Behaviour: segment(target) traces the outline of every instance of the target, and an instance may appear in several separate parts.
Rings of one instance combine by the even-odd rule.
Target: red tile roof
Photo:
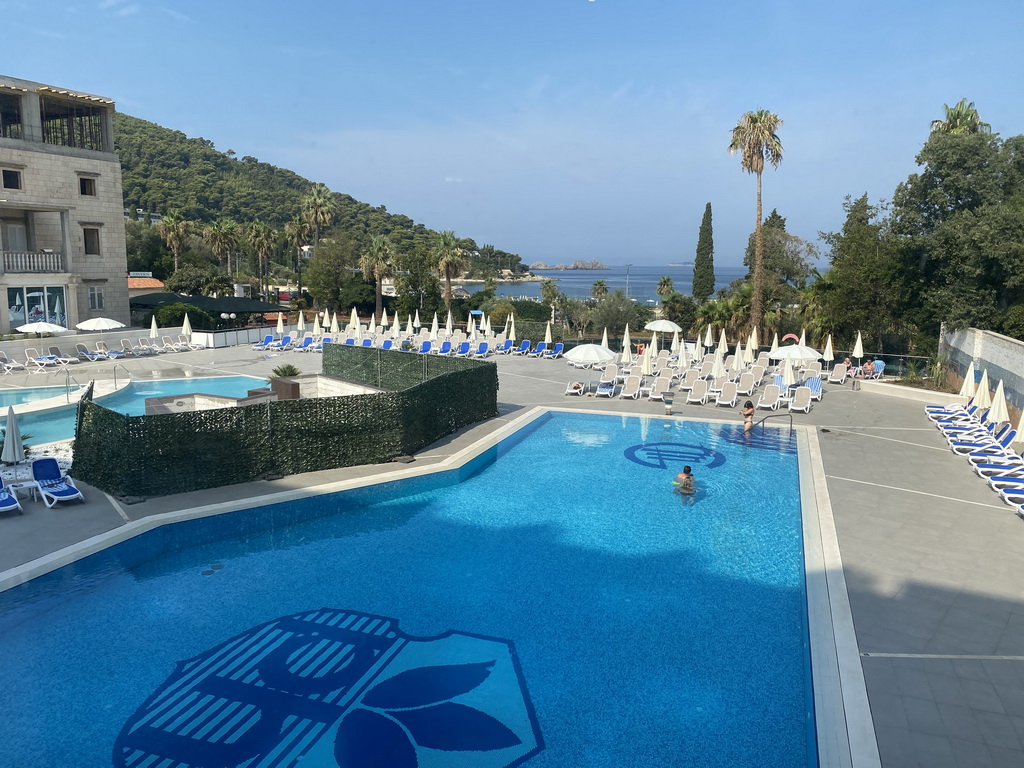
[[[162,289],[164,285],[163,281],[153,278],[148,278],[128,277],[128,289]]]

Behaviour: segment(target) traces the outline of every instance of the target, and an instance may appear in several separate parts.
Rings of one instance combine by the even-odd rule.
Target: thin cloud
[[[121,8],[114,12],[115,17],[125,17],[136,14],[142,9],[138,4],[133,4]]]
[[[193,19],[185,14],[173,9],[161,6],[157,6],[161,11],[175,20],[182,23],[193,23]]]

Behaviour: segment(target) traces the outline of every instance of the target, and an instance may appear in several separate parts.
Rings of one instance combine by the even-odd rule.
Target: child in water
[[[686,465],[680,473],[673,479],[674,492],[685,497],[690,497],[691,502],[695,492],[694,483],[695,479],[690,466]]]

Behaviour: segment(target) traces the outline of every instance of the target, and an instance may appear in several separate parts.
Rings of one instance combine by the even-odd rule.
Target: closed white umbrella
[[[711,372],[712,378],[717,379],[727,374],[721,354],[716,351]]]
[[[712,328],[710,324],[708,324],[704,340],[703,346],[709,349],[713,346],[714,340],[713,342]]]
[[[856,340],[852,354],[853,357],[858,359],[858,362],[864,357],[863,348],[862,336],[860,330],[858,332]]]
[[[1003,381],[999,380],[994,396],[988,420],[997,424],[1010,420],[1006,403]]]
[[[405,334],[408,336],[412,336],[414,332],[413,329],[413,320],[411,314],[407,316],[407,321],[405,329]]]
[[[828,334],[824,351],[821,357],[828,363],[832,362],[835,358],[832,341],[832,335]]]
[[[959,396],[970,398],[974,397],[976,389],[974,361],[971,361],[967,370],[963,383],[959,392]]]
[[[160,332],[158,327],[156,318],[154,313],[151,320],[150,338],[156,339],[160,339]]]
[[[15,464],[15,479],[17,475],[17,464],[25,459],[25,451],[14,406],[8,406],[6,421],[6,428],[2,453],[0,453],[0,460]]]
[[[678,354],[676,362],[676,369],[681,371],[689,367],[690,363],[687,352],[685,338],[679,344]]]
[[[390,336],[393,340],[397,340],[401,335],[400,323],[397,310],[393,318]]]
[[[451,311],[449,309],[447,316],[445,327],[445,331],[446,337],[451,337],[453,330],[453,320]]]
[[[182,329],[182,334],[187,336],[191,340],[192,333],[193,333],[187,311],[184,315]]]
[[[473,323],[469,335],[469,341],[474,342],[476,341],[478,336],[476,323]]]
[[[552,343],[551,323],[549,319],[546,324],[545,332],[544,341],[546,345],[551,345]]]
[[[779,339],[778,334],[776,331],[774,334],[772,343],[770,349],[770,353],[774,353],[779,347]]]
[[[732,367],[732,370],[736,372],[740,372],[744,370],[745,366],[745,355],[742,342],[737,342],[737,344],[734,355],[734,359]]]
[[[641,372],[642,376],[651,376],[653,373],[653,361],[654,355],[653,353],[654,345],[648,345],[645,350],[641,358]]]
[[[314,313],[313,327],[312,332],[315,338],[322,335],[322,329],[319,317],[319,313]]]
[[[492,335],[492,331],[489,314],[484,316],[483,332],[486,338]]]
[[[388,324],[388,319],[386,309],[382,308],[380,320],[380,327],[382,330],[386,328]]]
[[[337,336],[340,332],[340,327],[336,311],[332,314],[330,327],[330,331],[333,336]]]
[[[728,349],[725,331],[724,332],[724,327],[721,331],[719,340],[717,350],[720,355],[724,356],[728,353]]]
[[[475,322],[474,324],[472,313],[467,316],[465,331],[468,336],[475,327]]]
[[[283,336],[284,332],[284,319],[283,321],[284,313],[278,313],[278,316],[276,329],[276,333],[279,337]]]
[[[754,352],[755,347],[749,344],[744,350],[744,365],[750,365],[755,361]]]
[[[607,346],[592,344],[586,344],[575,347],[568,352],[563,356],[568,360],[580,364],[590,364],[606,362],[615,358],[616,354],[605,347]]]
[[[704,356],[704,346],[701,340],[700,334],[698,333],[695,341],[694,350],[694,360],[701,360]]]
[[[795,373],[792,364],[791,359],[785,357],[782,362],[782,379],[784,387],[787,389],[796,383]]]
[[[502,332],[507,339],[510,329],[510,323],[512,319],[512,313],[510,312],[506,317]]]
[[[439,328],[439,320],[436,312],[435,312],[432,320],[430,334],[430,338],[432,341],[436,341],[438,336]]]
[[[298,311],[298,317],[296,325],[296,329],[299,334],[305,333],[305,323],[304,312],[301,310]]]
[[[981,409],[989,408],[992,402],[991,395],[989,391],[989,383],[987,369],[983,371],[982,376],[977,388],[974,399],[974,404]]]
[[[415,316],[414,318],[413,325],[416,330],[419,330],[422,326],[420,319],[418,308],[415,312]]]
[[[629,329],[628,324],[625,327],[623,339],[621,356],[620,360],[623,365],[628,365],[632,363],[632,359],[631,342],[629,334]]]
[[[1018,444],[1024,443],[1024,409],[1021,410],[1021,415],[1016,428],[1017,434],[1017,438],[1015,442]]]
[[[802,328],[798,343],[802,346],[807,346],[806,341],[806,336],[805,329]]]
[[[750,336],[750,340],[747,346],[755,351],[759,349],[759,339],[757,327],[755,326],[752,330]]]
[[[515,319],[514,315],[510,315],[511,319],[509,333],[508,331],[507,338],[514,342],[517,340],[515,323]]]
[[[655,331],[652,335],[651,342],[647,347],[653,350],[653,355],[656,356],[658,352],[658,341],[657,334]]]
[[[358,337],[360,334],[360,324],[356,308],[353,306],[351,310],[349,322],[346,328],[346,332],[349,337]]]
[[[609,347],[608,340],[608,336],[607,327],[604,327],[601,342],[601,346],[607,348]]]
[[[674,331],[672,341],[670,347],[670,352],[673,354],[678,354],[679,350],[679,335],[678,331]]]
[[[93,318],[76,324],[76,328],[82,330],[93,331],[110,330],[125,327],[125,324],[115,320],[101,317],[102,318]]]

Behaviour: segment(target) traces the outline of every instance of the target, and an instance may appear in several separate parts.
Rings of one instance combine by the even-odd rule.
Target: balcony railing
[[[3,251],[3,268],[6,273],[61,273],[65,271],[65,262],[63,253],[42,251],[32,252]]]

